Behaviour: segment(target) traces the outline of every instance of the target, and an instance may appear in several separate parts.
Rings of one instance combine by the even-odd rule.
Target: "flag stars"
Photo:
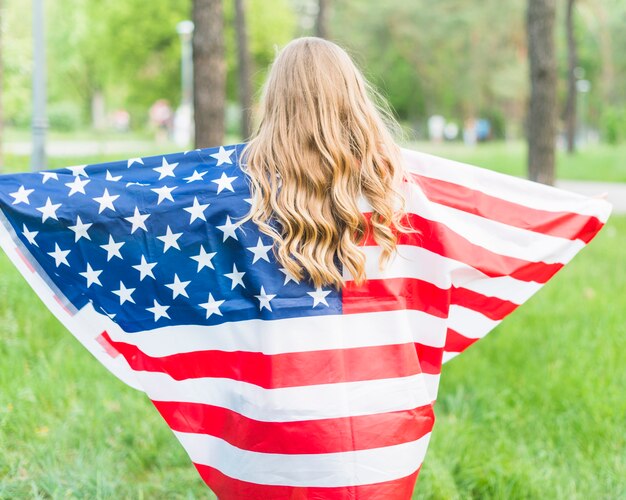
[[[223,242],[225,242],[228,238],[232,237],[233,239],[238,240],[237,236],[235,232],[239,225],[239,224],[231,222],[230,216],[227,216],[225,224],[220,226],[216,226],[218,230],[223,231]]]
[[[42,213],[42,222],[45,222],[49,217],[55,220],[59,220],[58,219],[56,212],[62,204],[61,203],[57,204],[52,204],[50,198],[48,197],[46,202],[44,206],[36,209]]]
[[[76,176],[73,181],[69,183],[64,184],[71,189],[68,194],[68,197],[76,193],[80,193],[85,194],[85,187],[90,181],[90,179],[81,179],[81,176]]]
[[[160,174],[158,181],[166,177],[175,177],[174,173],[174,169],[178,166],[178,163],[174,163],[170,164],[164,156],[162,159],[162,166],[153,168],[153,169]]]
[[[12,193],[8,194],[15,199],[12,203],[14,205],[21,203],[24,203],[30,205],[30,202],[28,197],[35,189],[26,189],[22,184],[17,191]]]
[[[144,278],[148,276],[155,279],[152,269],[158,264],[156,263],[147,263],[145,256],[141,255],[141,263],[137,265],[133,265],[132,267],[140,272],[140,281],[143,281]]]
[[[320,287],[317,287],[315,292],[307,292],[313,299],[313,307],[315,307],[319,304],[323,304],[328,307],[329,307],[326,297],[332,292],[329,290],[324,290]]]
[[[183,233],[173,233],[168,225],[166,230],[166,234],[162,236],[156,236],[159,240],[163,241],[164,245],[163,253],[167,252],[168,249],[173,248],[180,250],[180,248],[177,241]]]
[[[35,237],[40,233],[37,231],[31,231],[27,228],[25,224],[23,224],[23,231],[22,233],[31,245],[39,247],[38,243],[35,241]]]
[[[267,294],[265,291],[262,285],[259,295],[254,295],[259,301],[259,310],[261,311],[265,308],[272,312],[272,307],[271,309],[270,301],[276,297],[276,294]]]
[[[293,276],[286,268],[282,267],[283,268],[279,268],[279,271],[283,273],[285,276],[284,285],[288,284],[291,281],[295,282],[294,283],[298,284],[301,282]]]
[[[42,184],[44,184],[50,179],[58,180],[58,176],[56,172],[42,171],[44,172],[38,172],[43,176],[42,179]]]
[[[269,251],[272,247],[272,245],[264,245],[260,237],[259,236],[257,244],[255,247],[247,247],[247,249],[253,253],[253,259],[252,263],[254,264],[259,260],[264,260],[270,262],[268,254]]]
[[[52,252],[48,252],[49,255],[54,258],[57,269],[62,263],[69,267],[69,264],[67,260],[67,256],[70,252],[70,250],[61,250],[58,244],[55,242],[55,250]]]
[[[195,196],[194,197],[193,205],[183,209],[190,214],[190,220],[189,224],[193,223],[196,219],[200,219],[206,222],[206,218],[204,212],[210,205],[209,203],[205,204],[200,204]]]
[[[127,162],[127,168],[130,168],[134,163],[138,163],[142,165],[144,165],[143,159],[141,158],[129,158]]]
[[[209,155],[217,160],[217,167],[225,163],[232,164],[232,161],[230,157],[235,150],[234,149],[226,150],[223,146],[219,146],[219,152]]]
[[[104,245],[100,245],[100,247],[107,251],[107,262],[111,260],[113,257],[117,257],[123,259],[120,252],[120,248],[126,243],[124,242],[115,242],[112,236],[113,235],[109,235],[109,242]]]
[[[190,258],[198,263],[197,273],[205,267],[207,267],[211,269],[215,269],[212,260],[216,253],[216,252],[207,253],[202,245],[201,245],[199,254],[195,256],[191,256]]]
[[[151,215],[149,214],[140,214],[138,208],[139,207],[135,207],[133,216],[123,218],[132,224],[131,231],[131,235],[138,229],[142,229],[147,232],[147,229],[145,223],[146,219]]]
[[[85,177],[88,177],[87,172],[86,174],[85,167],[88,165],[76,165],[78,166],[74,166],[66,167],[73,173],[71,174],[75,176],[79,176],[81,175]]]
[[[173,294],[173,299],[176,299],[177,296],[182,295],[185,297],[189,298],[188,292],[187,294],[186,288],[191,281],[181,281],[178,277],[176,273],[174,276],[174,282],[169,284],[164,285],[168,288],[172,290]]]
[[[122,179],[122,175],[117,176],[113,176],[108,169],[106,172],[105,180],[115,182],[117,182]]]
[[[188,183],[190,183],[196,181],[202,181],[204,176],[205,174],[206,176],[207,171],[199,172],[195,169],[193,173],[190,177],[185,177],[184,180]]]
[[[159,188],[151,188],[151,192],[152,191],[158,194],[158,198],[157,205],[159,205],[163,200],[167,199],[173,202],[174,200],[172,195],[172,191],[178,187],[169,187],[165,185]]]
[[[102,270],[93,270],[89,263],[87,263],[87,270],[84,272],[80,272],[79,274],[87,279],[87,288],[89,288],[92,284],[96,284],[102,286],[98,276],[102,273]]]
[[[236,286],[240,285],[244,288],[246,288],[243,282],[243,276],[247,273],[243,272],[239,272],[235,264],[233,264],[233,269],[232,273],[227,273],[223,275],[232,280],[231,286],[231,290],[235,289]]]
[[[154,321],[157,322],[160,318],[164,317],[168,319],[171,319],[167,311],[170,306],[166,305],[162,305],[158,303],[156,299],[153,299],[153,307],[146,308],[146,310],[154,314]]]
[[[83,223],[79,215],[77,216],[76,225],[67,227],[75,233],[75,242],[78,242],[81,238],[85,238],[90,241],[91,239],[87,232],[89,228],[94,224],[90,223]]]
[[[238,178],[236,177],[228,177],[224,171],[219,179],[212,180],[212,182],[217,184],[217,194],[219,194],[225,189],[230,190],[228,191],[234,192],[234,188],[232,186],[232,182]]]
[[[102,196],[93,198],[93,200],[100,204],[99,208],[98,213],[102,213],[107,208],[113,211],[116,211],[114,207],[113,202],[119,198],[119,195],[110,195],[106,187]]]
[[[206,319],[210,318],[214,314],[221,316],[223,315],[219,308],[225,301],[223,300],[215,300],[210,292],[208,296],[208,302],[204,303],[198,305],[206,310]]]
[[[135,290],[135,288],[127,288],[121,280],[120,283],[120,289],[111,291],[120,298],[120,306],[127,302],[135,303],[134,299],[132,298],[132,294]]]

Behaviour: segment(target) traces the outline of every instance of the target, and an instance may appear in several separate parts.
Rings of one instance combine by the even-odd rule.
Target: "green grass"
[[[407,147],[429,153],[495,170],[501,172],[522,177],[526,177],[526,145],[521,142],[506,143],[502,142],[480,144],[473,148],[467,148],[461,143],[434,144],[425,142],[410,143]],[[626,144],[618,146],[598,145],[582,149],[573,155],[569,155],[561,151],[557,153],[556,177],[560,179],[587,180],[613,182],[626,182]]]
[[[415,499],[576,499],[623,498],[626,494],[626,371],[623,366],[626,349],[626,217],[614,217],[596,240],[547,286],[489,336],[445,367],[436,409],[437,417],[433,438],[417,487]],[[209,494],[183,450],[148,399],[112,376],[49,314],[3,253],[0,257],[0,498],[152,498],[177,499],[208,498]]]

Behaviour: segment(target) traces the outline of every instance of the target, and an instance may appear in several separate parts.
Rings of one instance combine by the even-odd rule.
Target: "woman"
[[[1,242],[5,251],[54,313],[98,359],[125,382],[146,392],[184,447],[206,484],[222,499],[335,498],[410,499],[434,423],[433,407],[442,363],[463,351],[533,294],[599,231],[609,214],[608,203],[400,148],[391,139],[389,114],[372,104],[372,92],[346,52],[331,42],[315,38],[293,40],[277,55],[265,84],[258,129],[248,144],[100,165],[36,174],[0,177]],[[70,194],[61,200],[54,183],[70,187]]]

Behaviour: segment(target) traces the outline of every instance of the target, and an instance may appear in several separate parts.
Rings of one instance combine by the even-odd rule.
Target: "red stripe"
[[[251,419],[229,409],[200,403],[171,402],[153,401],[155,406],[172,430],[181,432],[210,435],[223,439],[235,447],[254,452],[284,454],[312,454],[344,452],[384,447],[415,441],[430,432],[434,424],[434,414],[431,404],[414,409],[369,415],[289,422],[265,422]]]
[[[236,351],[232,352],[216,350],[197,351],[154,357],[143,352],[135,345],[112,340],[105,331],[104,336],[108,342],[123,355],[133,370],[166,373],[176,380],[205,377],[226,378],[247,382],[267,389],[379,379],[411,376],[420,372],[413,343],[343,349],[324,350],[267,355],[259,352]]]
[[[418,310],[442,318],[447,318],[449,306],[449,290],[439,288],[428,282],[412,278],[388,278],[386,279],[371,279],[358,286],[352,281],[348,281],[342,291],[342,306],[344,314],[350,314],[381,311],[404,310]]]
[[[493,320],[501,320],[516,309],[519,305],[512,302],[495,297],[486,296],[474,291],[463,288],[451,288],[451,305],[455,305],[462,306],[481,313]]]
[[[439,375],[441,371],[442,360],[444,348],[442,347],[434,347],[421,344],[415,342],[415,347],[420,365],[421,371],[426,374]]]
[[[338,487],[304,487],[260,485],[235,479],[225,475],[214,467],[193,463],[202,478],[217,496],[221,500],[239,500],[243,499],[266,500],[311,500],[315,499],[334,500],[402,500],[411,498],[419,470],[406,477],[391,481],[366,485]]]
[[[428,198],[433,201],[447,206],[520,228],[540,233],[572,240],[579,239],[588,243],[602,227],[603,223],[597,217],[568,212],[554,212],[537,209],[511,202],[461,185],[416,174],[412,174]]]
[[[532,281],[545,284],[564,265],[560,263],[549,264],[542,262],[533,262],[501,255],[474,244],[441,223],[426,219],[416,214],[408,214],[404,219],[404,223],[416,229],[418,233],[399,233],[398,238],[398,244],[409,245],[420,247],[442,256],[462,262],[478,270],[491,277],[504,276],[509,276],[522,281]],[[373,246],[376,244],[370,230],[364,244]],[[366,214],[367,218],[372,214]]]
[[[454,352],[459,353],[463,351],[478,340],[478,338],[470,338],[466,337],[452,329],[449,328],[447,331],[445,347],[445,351],[450,352]]]

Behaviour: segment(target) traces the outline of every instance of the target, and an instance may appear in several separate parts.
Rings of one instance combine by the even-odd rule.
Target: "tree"
[[[195,120],[195,141],[196,147],[208,147],[220,145],[224,142],[225,126],[225,101],[226,67],[224,37],[223,33],[224,29],[223,10],[221,0],[193,0],[193,21],[195,26],[193,38],[194,96]]]
[[[568,54],[568,74],[567,97],[564,112],[564,117],[566,130],[567,148],[568,153],[573,153],[575,150],[575,143],[577,123],[577,117],[576,102],[577,96],[576,79],[576,69],[578,65],[577,54],[577,46],[574,31],[574,22],[573,17],[575,4],[575,0],[567,0],[566,23],[566,30]]]
[[[318,10],[316,18],[316,22],[315,26],[316,30],[316,36],[323,38],[328,38],[329,34],[328,29],[329,6],[330,0],[318,0]]]
[[[528,175],[531,180],[549,184],[554,184],[556,124],[556,66],[554,36],[555,6],[555,0],[529,0],[527,11],[527,32],[528,40],[531,90],[528,120],[527,124],[528,146]]]
[[[248,39],[246,21],[246,10],[244,0],[235,0],[235,20],[237,37],[238,81],[238,94],[241,110],[241,133],[243,141],[251,137],[252,129],[251,116],[252,100],[252,96],[250,74],[250,54],[248,46]]]

